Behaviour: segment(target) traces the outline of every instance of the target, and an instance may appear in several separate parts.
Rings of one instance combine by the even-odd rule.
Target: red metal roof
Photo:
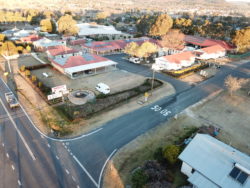
[[[68,58],[58,59],[52,60],[54,59],[49,59],[49,60],[63,68],[68,68],[78,66],[89,64],[101,62],[106,61],[108,61],[109,60],[103,57],[92,54],[82,54],[84,55],[72,56]]]
[[[87,41],[84,39],[80,39],[76,40],[71,40],[70,43],[72,45],[80,45],[85,43]]]
[[[191,44],[203,47],[207,47],[217,45],[223,46],[222,47],[227,50],[231,50],[235,48],[234,46],[224,41],[220,40],[209,39],[202,37],[197,36],[185,35],[185,39],[184,37],[185,42]]]
[[[41,37],[37,35],[31,35],[29,36],[20,38],[21,41],[26,42],[33,42],[38,40],[42,38],[43,37]]]
[[[48,52],[53,56],[61,55],[66,54],[70,54],[79,52],[79,51],[68,47],[63,45],[59,45],[61,46],[54,46],[48,47]]]
[[[171,55],[166,56],[162,57],[165,58],[168,62],[173,63],[180,64],[182,60],[183,61],[187,61],[192,60],[190,59],[195,57],[195,56],[191,51],[187,51],[185,52],[179,53]]]
[[[200,49],[202,51],[208,54],[211,54],[221,52],[225,52],[226,50],[226,49],[219,45],[215,45],[213,46],[212,46]]]

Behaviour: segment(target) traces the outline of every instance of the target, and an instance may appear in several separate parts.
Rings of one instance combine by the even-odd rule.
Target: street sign
[[[63,94],[60,92],[59,93],[55,93],[47,96],[48,98],[48,100],[52,100],[53,99],[62,97]]]
[[[67,86],[65,85],[59,85],[61,86],[57,86],[50,89],[52,89],[52,93],[58,93],[67,91]]]

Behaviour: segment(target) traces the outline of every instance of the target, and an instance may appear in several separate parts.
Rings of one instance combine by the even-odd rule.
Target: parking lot
[[[145,77],[141,76],[122,70],[117,70],[87,77],[79,78],[75,79],[71,79],[56,70],[51,67],[45,67],[47,68],[43,68],[31,71],[31,74],[36,75],[38,79],[42,81],[45,85],[49,87],[53,87],[66,84],[68,89],[76,90],[81,89],[86,89],[94,91],[97,84],[101,82],[106,84],[110,87],[111,91],[111,93],[114,93],[135,87],[143,83],[145,79]],[[45,77],[42,73],[46,73],[50,76],[49,77]]]

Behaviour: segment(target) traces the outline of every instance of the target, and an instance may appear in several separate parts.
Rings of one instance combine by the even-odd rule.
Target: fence
[[[248,53],[241,54],[235,55],[237,54],[228,54],[228,57],[231,58],[237,58],[235,59],[239,58],[243,58],[250,57],[250,52],[246,52]]]

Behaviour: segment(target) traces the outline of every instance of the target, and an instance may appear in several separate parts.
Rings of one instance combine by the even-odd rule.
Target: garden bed
[[[67,101],[66,104],[60,105],[56,107],[55,106],[56,110],[65,115],[68,119],[72,121],[72,120],[80,118],[89,118],[93,115],[97,113],[101,112],[105,110],[114,108],[116,105],[126,101],[132,98],[141,94],[143,94],[151,89],[151,84],[152,80],[151,79],[147,79],[143,84],[134,88],[116,93],[109,95],[105,95],[101,94],[97,96],[95,101],[87,103],[83,105],[75,105]],[[163,84],[160,80],[155,80],[154,83],[154,88],[156,88],[162,85]]]

